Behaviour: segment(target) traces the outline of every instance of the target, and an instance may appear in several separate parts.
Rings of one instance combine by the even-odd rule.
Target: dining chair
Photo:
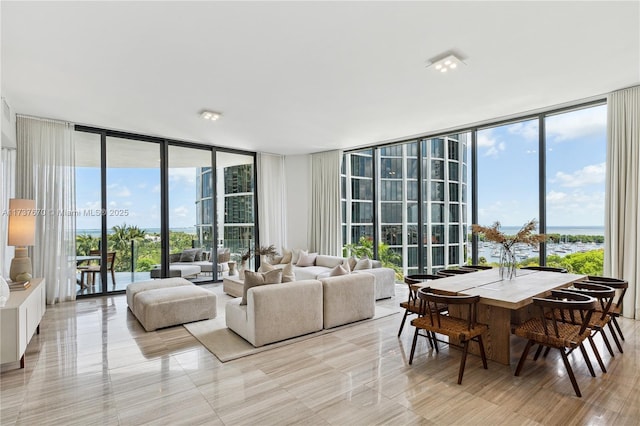
[[[564,273],[568,273],[567,269],[558,267],[538,266],[526,266],[521,268],[522,269],[533,270],[551,272]]]
[[[609,312],[614,298],[616,294],[613,288],[599,284],[576,282],[573,287],[564,289],[563,290],[593,297],[597,302],[596,309],[590,319],[588,326],[591,331],[589,341],[602,371],[606,374],[606,370],[593,339],[599,332],[607,349],[611,356],[614,357],[614,353],[609,341],[604,331],[605,326],[610,322],[611,318]],[[618,349],[622,352],[618,342]]]
[[[572,368],[569,362],[568,355],[576,348],[580,348],[586,364],[592,377],[596,377],[594,370],[583,343],[590,336],[589,323],[597,305],[596,299],[587,295],[574,293],[562,290],[552,290],[550,296],[543,298],[533,298],[533,305],[538,307],[540,315],[525,322],[514,329],[514,334],[528,340],[516,368],[514,375],[519,377],[531,347],[536,343],[546,347],[558,349],[560,353],[574,390],[578,397],[582,396]],[[534,362],[539,354],[539,350],[534,357]]]
[[[418,289],[416,286],[432,280],[443,278],[442,276],[427,274],[413,274],[405,276],[404,281],[408,287],[408,300],[400,303],[400,307],[405,309],[404,315],[398,332],[398,337],[400,337],[408,315],[413,314],[420,314],[420,301],[417,296]],[[446,305],[441,307],[446,311]]]
[[[625,339],[619,324],[617,320],[622,314],[623,303],[624,297],[628,287],[628,281],[611,277],[595,276],[590,275],[582,282],[588,282],[605,285],[614,288],[616,291],[616,296],[613,301],[609,313],[611,317],[611,322],[609,323],[609,327],[616,343],[622,353],[622,350],[617,336],[615,333],[616,329],[622,341],[626,340]]]
[[[438,295],[430,292],[428,288],[418,290],[418,297],[421,302],[421,311],[418,318],[413,319],[411,323],[415,328],[409,364],[413,361],[418,335],[426,337],[438,353],[438,340],[436,334],[442,334],[459,340],[463,348],[459,369],[457,383],[461,384],[465,367],[469,344],[472,340],[478,342],[483,368],[488,369],[482,336],[488,329],[487,325],[477,322],[477,306],[480,296],[454,296]],[[455,304],[462,316],[466,314],[465,318],[453,316],[448,312],[444,313],[437,307],[443,304],[450,306]],[[420,334],[419,330],[425,330],[427,334]]]
[[[87,283],[93,285],[95,282],[95,276],[100,273],[101,268],[100,263],[96,265],[90,265],[85,269],[81,269],[81,286],[84,286],[85,274],[87,274]],[[114,288],[116,284],[115,281],[115,273],[114,269],[116,254],[116,252],[107,252],[107,269],[111,274],[112,281]],[[91,251],[90,255],[100,255],[100,251],[95,251],[98,253],[94,253]]]
[[[442,276],[445,277],[457,275],[470,273],[477,272],[477,270],[475,269],[465,269],[462,268],[458,269],[446,269],[438,271],[437,274]]]
[[[493,269],[493,267],[489,265],[464,265],[459,269],[468,270],[466,269],[481,270],[486,270]]]

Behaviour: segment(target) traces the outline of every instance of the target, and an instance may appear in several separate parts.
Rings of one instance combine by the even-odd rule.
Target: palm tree
[[[89,255],[90,250],[95,250],[99,248],[99,239],[95,238],[91,235],[87,234],[80,234],[76,236],[76,250],[78,255]]]
[[[116,262],[115,269],[118,271],[128,271],[132,261],[131,242],[144,240],[146,232],[136,226],[129,226],[124,223],[121,225],[116,225],[112,227],[112,234],[109,235],[109,249],[118,252],[119,254],[116,258]]]

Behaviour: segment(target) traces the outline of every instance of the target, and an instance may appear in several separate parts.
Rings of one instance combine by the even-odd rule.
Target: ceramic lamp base
[[[28,256],[27,248],[15,248],[15,256],[12,260],[10,268],[10,277],[12,281],[23,281],[28,280],[32,278],[32,267],[31,260]]]

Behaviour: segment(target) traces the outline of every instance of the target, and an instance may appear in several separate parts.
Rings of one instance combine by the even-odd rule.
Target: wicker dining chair
[[[591,333],[589,337],[589,341],[595,355],[602,371],[606,374],[606,370],[601,357],[593,339],[599,332],[607,349],[611,356],[614,357],[614,353],[610,343],[604,331],[605,326],[611,321],[611,317],[609,313],[613,300],[616,294],[613,288],[599,284],[577,282],[573,284],[573,288],[567,288],[563,290],[594,297],[598,302],[595,310],[588,324]],[[618,348],[621,349],[618,342]]]
[[[463,347],[463,351],[460,363],[457,383],[461,385],[468,352],[469,342],[473,340],[478,342],[484,370],[488,368],[482,337],[488,329],[487,325],[476,322],[479,296],[449,296],[430,293],[428,289],[419,289],[418,294],[422,307],[418,318],[413,319],[411,323],[415,328],[409,364],[413,361],[418,335],[426,337],[438,353],[438,340],[436,334],[442,334],[459,340]],[[439,310],[438,306],[444,304],[448,306],[455,305],[460,308],[461,315],[466,315],[466,318],[456,317],[446,314]],[[420,334],[419,330],[425,330],[427,334]]]
[[[461,265],[460,269],[467,270],[469,269],[481,271],[479,270],[488,270],[493,269],[493,267],[489,265],[469,265],[467,264],[462,266]]]
[[[628,287],[628,281],[611,277],[595,276],[589,276],[582,282],[590,282],[598,284],[602,284],[615,289],[616,291],[616,296],[613,301],[609,313],[611,317],[611,322],[609,323],[609,327],[612,333],[614,340],[621,352],[623,352],[618,338],[615,333],[616,329],[621,339],[623,342],[625,339],[619,324],[617,320],[622,314],[623,303],[624,297]]]
[[[533,305],[539,307],[540,315],[527,321],[515,328],[514,334],[528,340],[516,368],[514,375],[519,377],[531,347],[536,343],[546,347],[558,349],[560,353],[574,390],[578,397],[582,396],[573,371],[569,362],[568,355],[576,348],[580,348],[586,364],[592,377],[595,377],[595,372],[583,344],[590,336],[588,325],[597,305],[596,299],[586,295],[559,290],[552,290],[551,296],[544,298],[533,298]],[[534,359],[540,354],[538,350]]]
[[[522,269],[533,270],[549,272],[566,273],[568,273],[567,269],[558,267],[538,266],[526,266],[521,268]]]
[[[441,270],[437,272],[437,275],[440,275],[444,277],[453,276],[462,274],[466,274],[470,273],[477,272],[477,269],[468,269],[461,268],[457,269],[447,269]]]
[[[417,296],[418,289],[415,286],[423,284],[428,287],[427,281],[429,281],[443,278],[442,276],[427,274],[413,274],[405,276],[404,281],[408,287],[408,300],[400,303],[400,307],[405,309],[404,315],[398,332],[398,337],[400,337],[408,315],[413,314],[420,314],[420,301]],[[441,309],[446,310],[446,305],[442,305]]]

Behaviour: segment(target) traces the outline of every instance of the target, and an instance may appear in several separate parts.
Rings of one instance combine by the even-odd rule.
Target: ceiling
[[[600,96],[614,90],[640,84],[640,1],[499,2],[148,2],[1,2],[1,92],[16,113],[71,121],[75,123],[234,148],[291,155],[368,145],[437,132]],[[448,52],[456,52],[467,65],[443,75],[425,66],[429,60]],[[198,114],[205,108],[223,113],[217,123],[201,119]]]

